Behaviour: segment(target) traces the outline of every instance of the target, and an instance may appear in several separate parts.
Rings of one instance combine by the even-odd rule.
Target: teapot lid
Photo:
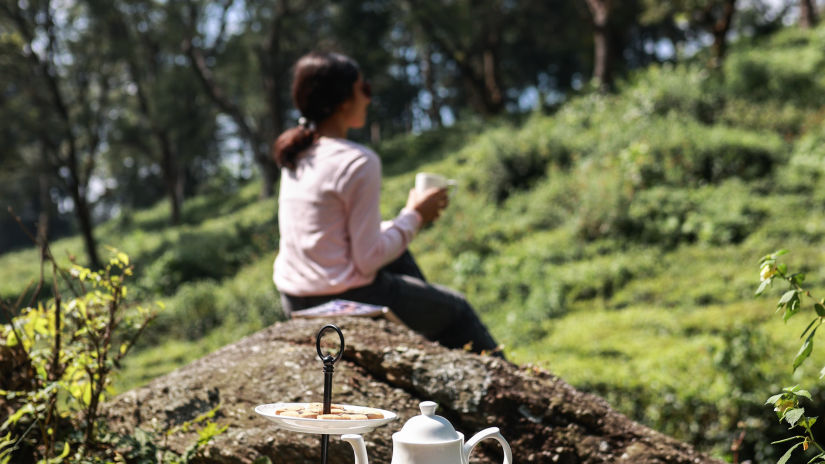
[[[453,441],[459,439],[459,435],[449,421],[443,417],[434,414],[438,403],[431,401],[425,401],[420,403],[421,415],[413,417],[407,421],[400,431],[394,434],[393,438],[399,441],[409,443],[436,443]]]

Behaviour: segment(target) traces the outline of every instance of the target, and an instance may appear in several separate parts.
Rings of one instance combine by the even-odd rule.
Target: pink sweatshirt
[[[294,296],[309,296],[335,294],[371,283],[379,269],[401,255],[418,230],[422,219],[416,211],[404,209],[393,221],[381,222],[379,205],[381,182],[381,161],[374,152],[356,143],[341,139],[322,137],[300,157],[295,170],[283,169],[280,184],[278,217],[280,233],[279,252],[274,264],[274,281],[279,291]]]

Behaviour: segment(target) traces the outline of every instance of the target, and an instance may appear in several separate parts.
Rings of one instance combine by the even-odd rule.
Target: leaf
[[[27,403],[19,409],[6,420],[0,428],[1,429],[5,429],[8,425],[12,425],[17,423],[23,415],[28,414],[32,414],[35,412],[33,407],[31,403]]]
[[[774,445],[790,441],[802,438],[804,439],[804,436],[801,436],[797,435],[799,436],[794,436],[779,440],[771,442],[772,445]]]
[[[125,265],[129,265],[129,257],[126,253],[120,252],[117,254],[117,258]]]
[[[786,304],[791,301],[792,298],[796,295],[797,291],[795,290],[789,290],[783,294],[778,303],[778,307]]]
[[[806,328],[800,336],[800,338],[804,337],[806,334],[817,321],[819,321],[819,318],[814,318],[811,322]]]
[[[784,415],[783,419],[791,425],[791,427],[795,426],[799,420],[804,414],[804,408],[794,408],[796,409],[791,409],[787,411]]]
[[[783,316],[783,321],[787,322],[793,316],[798,313],[800,307],[799,304],[799,298],[796,294],[791,299],[790,303],[787,304],[785,313]]]
[[[786,464],[787,462],[790,458],[793,451],[798,447],[802,445],[802,442],[800,442],[788,449],[784,455],[777,462],[777,464]]]
[[[775,259],[789,252],[789,250],[785,249],[780,249],[772,254],[771,257]]]
[[[762,281],[755,293],[755,296],[760,296],[771,282],[771,280],[769,279],[765,279],[767,280]]]
[[[793,365],[793,372],[810,356],[813,346],[813,337],[817,331],[815,329],[807,338],[801,347],[794,360]]]
[[[800,422],[800,425],[803,425],[807,427],[807,428],[811,428],[816,422],[818,418],[819,417],[808,417],[802,422]]]
[[[68,441],[64,443],[64,447],[62,452],[59,458],[61,460],[69,455],[70,451],[70,447]]]
[[[806,390],[799,390],[794,392],[793,393],[797,396],[804,397],[809,399],[810,400],[812,399],[811,394]]]
[[[784,395],[782,394],[778,394],[771,396],[765,403],[766,405],[769,404],[773,405],[774,404]]]
[[[823,317],[825,317],[825,307],[824,305],[820,303],[815,303],[814,308],[818,316]]]

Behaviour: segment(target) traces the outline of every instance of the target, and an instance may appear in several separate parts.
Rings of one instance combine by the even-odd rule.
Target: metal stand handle
[[[316,350],[320,359],[323,363],[324,381],[323,410],[323,414],[329,414],[331,409],[332,385],[332,379],[334,371],[334,363],[340,359],[344,351],[345,347],[344,337],[340,329],[336,325],[328,324],[320,329],[316,338]],[[324,354],[321,349],[321,340],[325,331],[331,329],[337,332],[340,340],[340,347],[338,352],[334,356],[331,354]],[[329,435],[323,434],[321,437],[321,464],[327,464],[327,458],[329,442]]]

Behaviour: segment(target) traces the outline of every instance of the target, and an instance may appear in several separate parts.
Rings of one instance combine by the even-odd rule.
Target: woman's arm
[[[361,158],[351,164],[341,178],[341,191],[347,212],[347,228],[349,233],[351,258],[359,272],[366,275],[371,274],[401,255],[415,235],[422,222],[421,217],[414,209],[406,208],[394,219],[382,228],[380,213],[381,167],[376,155]]]

